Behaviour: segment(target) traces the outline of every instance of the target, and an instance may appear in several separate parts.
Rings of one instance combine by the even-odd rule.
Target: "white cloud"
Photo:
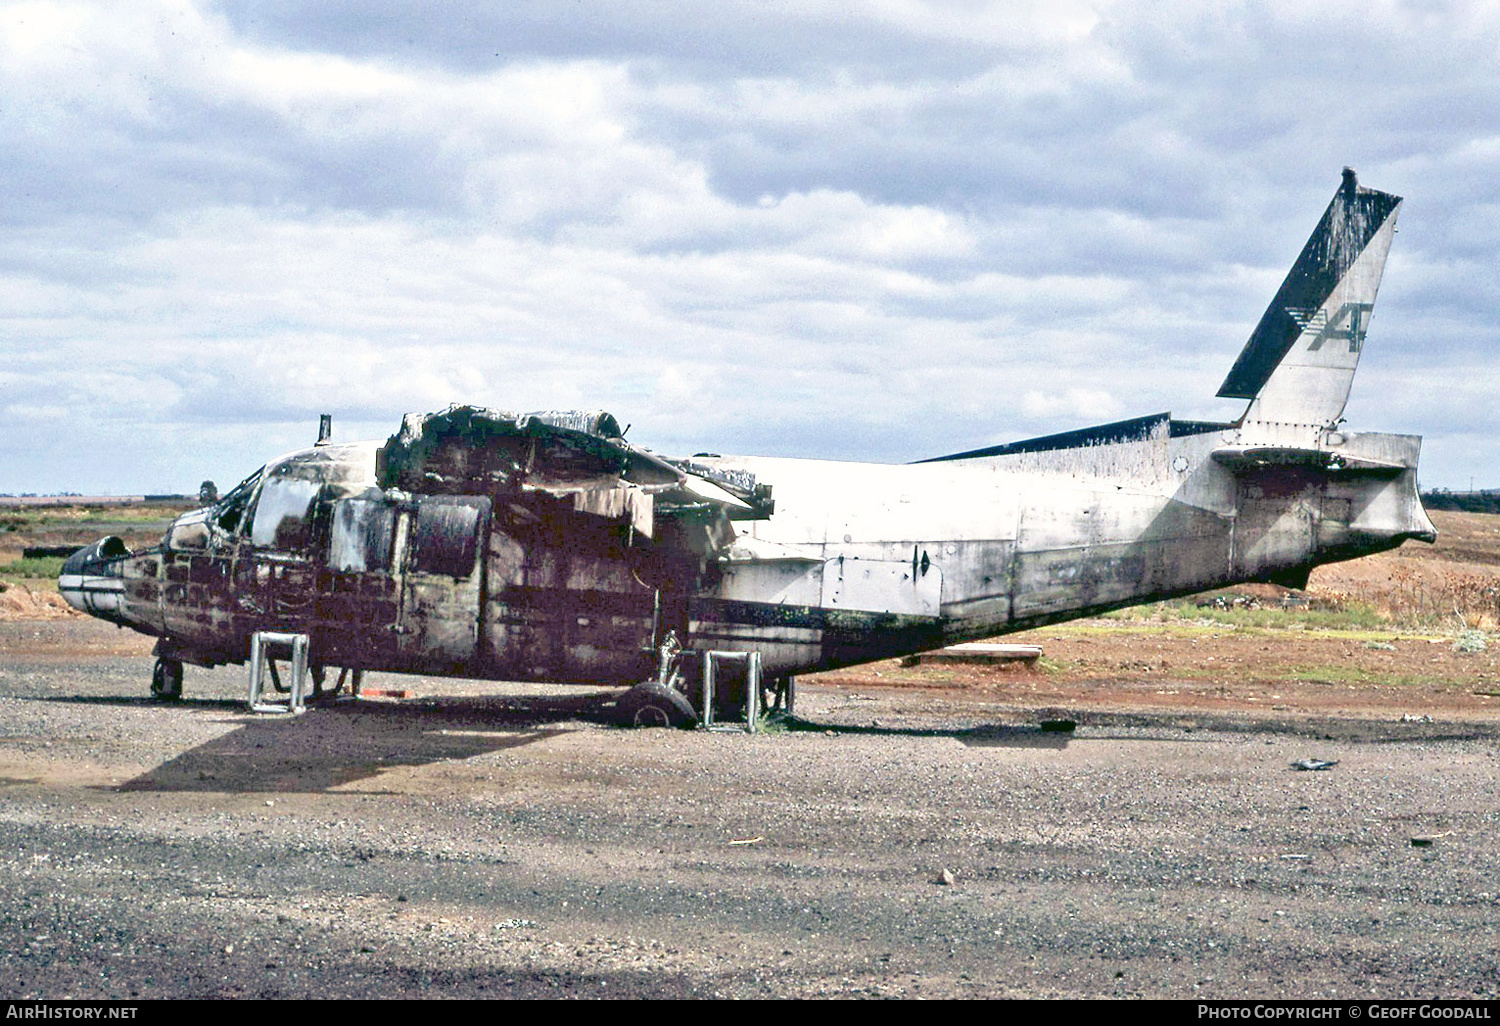
[[[1211,395],[1334,189],[1341,164],[1358,164],[1365,183],[1410,194],[1351,410],[1389,429],[1444,431],[1428,450],[1424,482],[1468,479],[1442,382],[1464,378],[1466,424],[1493,432],[1492,311],[1500,289],[1489,265],[1500,236],[1492,185],[1499,165],[1500,15],[1488,7],[1319,4],[1144,8],[1137,4],[805,4],[765,18],[763,4],[614,4],[590,21],[543,3],[454,5],[444,20],[398,5],[55,1],[0,7],[0,183],[9,201],[0,211],[0,477],[10,489],[153,490],[241,473],[276,449],[304,442],[320,411],[336,411],[342,430],[392,431],[400,413],[464,400],[514,408],[608,407],[657,448],[908,458],[1156,410],[1231,416]]]
[[[1073,419],[1090,422],[1118,417],[1125,409],[1118,400],[1105,390],[1074,388],[1060,394],[1032,390],[1025,392],[1021,399],[1021,406],[1026,416],[1039,421],[1052,421],[1064,419]]]

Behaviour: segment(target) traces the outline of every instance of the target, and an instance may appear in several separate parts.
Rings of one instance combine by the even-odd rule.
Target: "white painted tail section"
[[[1287,426],[1331,428],[1340,420],[1348,399],[1393,235],[1402,198],[1359,186],[1353,170],[1346,168],[1341,186],[1227,378],[1218,395],[1252,400],[1241,422],[1247,435],[1285,438]]]

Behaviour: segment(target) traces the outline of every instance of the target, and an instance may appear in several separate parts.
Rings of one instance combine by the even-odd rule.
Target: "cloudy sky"
[[[190,491],[207,477],[226,487],[274,454],[311,442],[320,412],[334,413],[336,438],[389,436],[404,413],[466,402],[508,409],[604,408],[631,425],[630,439],[668,453],[715,451],[902,461],[1167,409],[1184,417],[1234,418],[1244,405],[1213,394],[1350,164],[1365,184],[1408,197],[1347,414],[1351,428],[1425,434],[1423,486],[1500,486],[1496,308],[1500,305],[1500,10],[1494,3],[1185,3],[662,0],[457,2],[125,0],[0,3],[0,491]]]

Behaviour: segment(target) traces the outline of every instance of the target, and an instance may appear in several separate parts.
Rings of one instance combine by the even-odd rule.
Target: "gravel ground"
[[[415,689],[416,700],[335,702],[293,719],[244,713],[244,669],[188,670],[186,702],[164,707],[144,700],[150,667],[139,640],[92,621],[0,623],[0,988],[6,998],[656,996],[1495,998],[1500,983],[1494,956],[1500,912],[1500,769],[1493,723],[1306,720],[1083,712],[1074,734],[1044,733],[1027,710],[938,694],[806,685],[799,692],[800,728],[752,736],[612,728],[602,692],[389,677],[369,683]],[[1326,772],[1295,772],[1289,763],[1308,756],[1339,761]]]

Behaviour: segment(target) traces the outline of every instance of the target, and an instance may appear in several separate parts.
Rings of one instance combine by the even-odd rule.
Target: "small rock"
[[[938,885],[951,886],[955,884],[956,880],[955,874],[947,868],[942,868],[939,873],[935,878],[933,882]]]

